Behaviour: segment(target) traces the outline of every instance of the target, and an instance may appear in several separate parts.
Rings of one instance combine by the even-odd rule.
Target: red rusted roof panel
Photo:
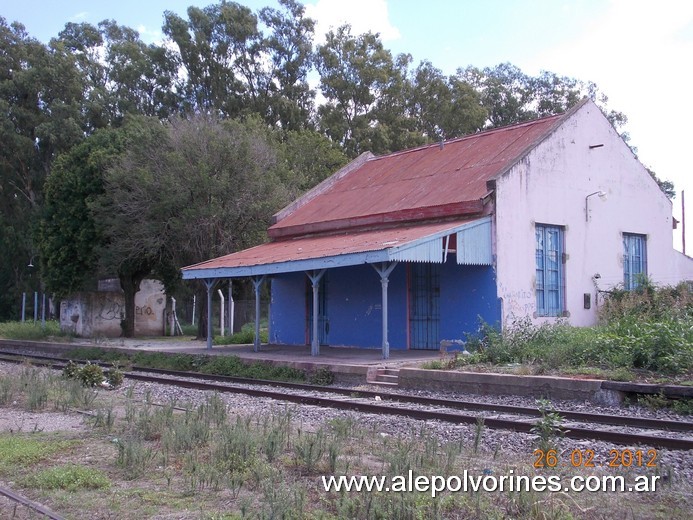
[[[335,182],[331,187],[272,226],[270,232],[274,229],[289,228],[300,229],[301,225],[319,222],[346,221],[370,215],[444,205],[476,200],[485,196],[487,192],[486,182],[513,164],[535,143],[550,132],[562,116],[553,116],[547,118],[481,133],[446,142],[442,148],[437,144],[374,158]]]

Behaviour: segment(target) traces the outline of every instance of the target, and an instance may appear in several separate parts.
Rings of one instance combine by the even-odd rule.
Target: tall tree
[[[106,170],[124,150],[126,145],[125,130],[101,129],[57,159],[51,174],[45,183],[45,199],[39,231],[38,249],[40,253],[42,278],[48,291],[62,297],[79,290],[94,289],[99,272],[99,252],[106,239],[92,213],[92,206],[104,193],[103,177]]]
[[[105,196],[97,211],[109,240],[103,258],[112,266],[120,269],[124,266],[149,269],[165,283],[168,292],[175,290],[179,277],[178,268],[238,250],[262,240],[271,215],[286,202],[286,192],[276,178],[276,154],[266,129],[256,123],[229,121],[223,123],[209,116],[198,115],[188,119],[176,118],[164,126],[161,134],[154,137],[143,136],[137,143],[133,143],[121,159],[107,172]],[[201,319],[200,334],[203,338],[207,331]]]
[[[135,30],[118,24],[112,20],[104,20],[98,24],[98,28],[88,23],[68,23],[63,31],[50,42],[53,47],[65,49],[75,57],[84,87],[84,110],[86,121],[85,131],[89,132],[110,125],[120,125],[127,114],[137,114],[165,118],[179,110],[180,101],[176,86],[178,75],[178,58],[164,46],[143,43]]]
[[[393,114],[386,107],[401,93],[404,83],[404,71],[409,58],[404,56],[396,61],[384,47],[378,35],[369,32],[354,37],[348,24],[326,34],[326,42],[317,48],[317,68],[320,75],[320,89],[327,102],[318,108],[320,128],[332,139],[342,145],[348,155],[353,157],[367,150],[378,152],[392,151],[383,128],[378,126],[378,115]]]
[[[599,105],[614,126],[618,131],[627,121],[626,115],[607,108],[608,99],[595,84],[545,71],[534,77],[526,74],[517,67],[509,63],[504,63],[496,66],[482,69],[471,66],[457,71],[456,77],[470,84],[480,94],[482,103],[488,112],[487,127],[494,127],[507,125],[551,115],[565,111],[585,97],[589,97]],[[627,140],[627,135],[621,134]]]
[[[283,167],[279,170],[289,200],[294,200],[304,192],[310,189],[338,170],[348,162],[348,158],[337,144],[315,131],[307,130],[285,132],[282,136],[281,153]]]
[[[269,34],[263,38],[264,53],[268,57],[260,62],[266,64],[263,73],[258,75],[263,77],[265,107],[261,106],[259,112],[269,124],[288,130],[298,130],[310,126],[315,93],[309,86],[307,78],[314,62],[312,43],[315,25],[313,20],[305,17],[305,8],[295,0],[279,0],[283,10],[268,8],[262,9],[259,14],[260,21],[269,28]]]
[[[418,129],[430,140],[448,139],[458,137],[475,132],[482,128],[486,120],[487,113],[481,102],[480,96],[469,83],[456,77],[446,78],[441,71],[433,66],[430,62],[424,60],[412,74],[411,85],[411,91],[408,97],[408,105],[413,119],[418,122]]]
[[[18,302],[21,290],[38,290],[37,277],[26,267],[37,253],[32,238],[43,195],[43,184],[57,155],[81,139],[81,86],[78,81],[73,56],[58,49],[52,49],[29,37],[22,25],[18,23],[9,24],[0,16],[0,143],[0,241],[9,244],[12,255],[0,267],[3,298]],[[33,278],[34,286],[28,287],[29,277]]]
[[[265,8],[255,14],[248,8],[237,3],[224,1],[201,9],[192,6],[187,10],[188,21],[171,12],[165,12],[164,31],[178,48],[186,79],[182,87],[188,114],[198,111],[230,118],[257,114],[269,125],[291,130],[304,128],[309,124],[314,93],[308,86],[307,78],[312,62],[312,37],[315,23],[304,16],[304,7],[295,0],[280,0],[281,9]],[[267,34],[262,32],[260,23],[266,28]]]

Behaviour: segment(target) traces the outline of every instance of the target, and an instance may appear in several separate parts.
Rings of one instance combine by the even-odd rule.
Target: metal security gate
[[[327,289],[328,285],[327,281],[328,275],[326,271],[319,281],[318,308],[318,332],[320,345],[329,345],[329,321],[327,315]],[[312,284],[307,282],[306,299],[308,303],[307,308],[307,322],[308,331],[307,336],[308,340],[308,344],[312,344],[313,334],[313,301]]]
[[[411,265],[410,292],[410,311],[409,315],[410,337],[410,349],[439,350],[440,302],[440,265],[436,264],[416,263]]]

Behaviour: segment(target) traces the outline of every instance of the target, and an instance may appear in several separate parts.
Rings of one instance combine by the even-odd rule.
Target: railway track
[[[484,427],[530,433],[542,414],[538,409],[505,405],[487,404],[468,401],[438,399],[405,394],[357,390],[292,383],[268,381],[137,367],[133,367],[124,375],[131,380],[223,393],[236,393],[294,403],[376,414],[397,415],[425,421],[440,421],[457,424],[476,424],[480,419],[479,411],[487,414],[483,417]],[[562,435],[568,438],[599,440],[622,445],[635,445],[676,450],[693,450],[693,422],[654,419],[614,415],[592,414],[567,410],[554,410],[563,418]],[[30,360],[47,364],[55,368],[62,368],[67,361],[63,358],[17,354],[8,352],[0,352],[0,360],[19,362]],[[637,433],[623,428],[638,429]],[[671,432],[679,433],[672,437]]]
[[[65,520],[63,516],[58,515],[41,504],[30,500],[23,496],[7,488],[0,486],[0,495],[4,496],[16,504],[21,505],[51,520]],[[16,510],[12,517],[16,514]]]

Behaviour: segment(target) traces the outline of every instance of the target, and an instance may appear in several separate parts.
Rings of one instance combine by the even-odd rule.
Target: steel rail
[[[395,402],[473,411],[485,411],[529,416],[540,418],[543,412],[536,408],[496,404],[490,404],[459,400],[452,400],[386,392],[347,389],[288,382],[265,380],[181,371],[132,366],[130,371],[153,373],[175,377],[183,377],[228,383],[269,386],[298,390],[333,394],[359,398],[377,398]],[[666,420],[617,415],[586,413],[557,409],[553,411],[565,420],[619,426],[627,426],[642,429],[651,429],[665,431],[688,432],[693,433],[693,422]],[[5,355],[65,363],[66,359],[52,356],[28,355],[0,351],[0,355]],[[99,363],[103,366],[111,366],[105,363]]]
[[[131,373],[126,373],[125,377],[134,380],[175,386],[192,389],[228,393],[236,393],[302,404],[377,414],[402,416],[420,420],[435,420],[459,424],[475,424],[481,420],[478,416],[437,411],[392,407],[386,405],[293,394],[249,388],[233,387],[215,383],[176,379]],[[671,438],[577,427],[571,427],[567,429],[561,429],[561,435],[569,438],[601,440],[621,444],[632,444],[677,450],[693,450],[693,439]],[[496,429],[506,429],[529,434],[534,426],[533,422],[488,417],[483,419],[484,426]]]
[[[66,520],[61,516],[38,503],[30,500],[20,495],[9,489],[0,486],[0,494],[3,495],[13,501],[21,504],[53,520]]]

